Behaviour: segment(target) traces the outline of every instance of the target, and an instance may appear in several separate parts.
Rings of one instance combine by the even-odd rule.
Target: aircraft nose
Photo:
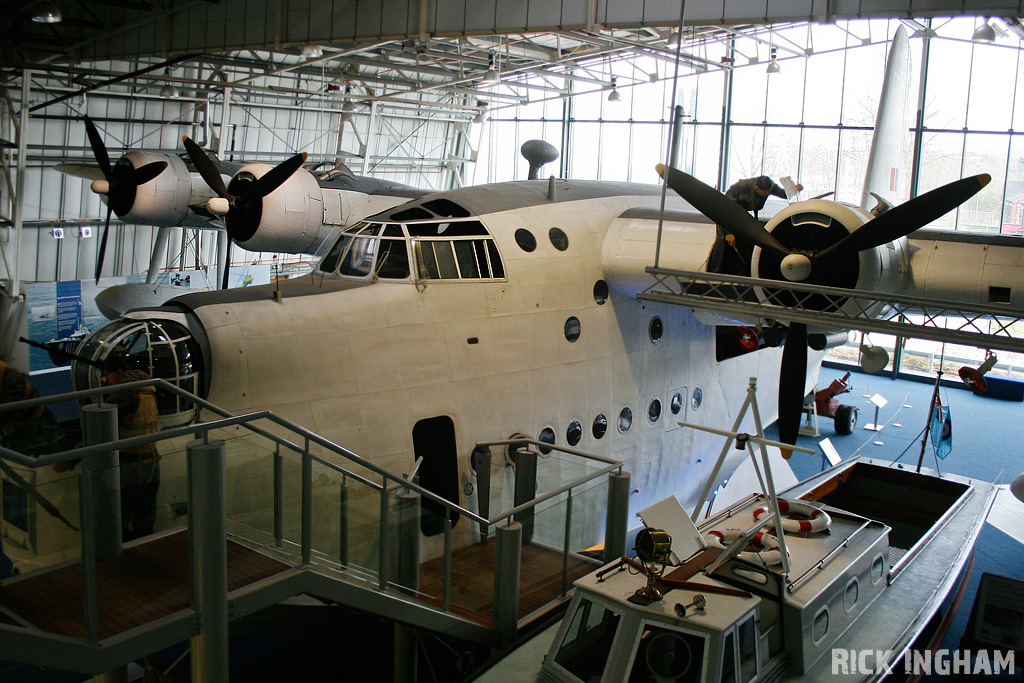
[[[195,336],[184,323],[166,318],[131,319],[122,317],[97,328],[84,339],[75,352],[83,360],[76,360],[72,366],[72,378],[76,391],[103,386],[102,362],[114,353],[124,355],[130,369],[139,370],[154,378],[160,378],[190,393],[201,395],[205,393],[206,364],[201,347]],[[171,392],[157,390],[157,404],[161,428],[184,425],[193,421],[198,414],[194,403]]]

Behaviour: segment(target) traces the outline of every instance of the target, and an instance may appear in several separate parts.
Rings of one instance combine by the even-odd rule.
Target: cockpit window
[[[429,211],[417,206],[413,206],[390,215],[390,219],[399,222],[428,219],[435,218]]]
[[[404,225],[362,222],[346,230],[334,244],[318,266],[320,272],[358,278],[373,276],[380,279],[408,279],[413,272],[418,280],[492,279],[505,277],[499,253],[485,226],[479,221],[453,221],[409,223]],[[410,259],[408,242],[412,242],[412,256],[415,260],[415,269]]]
[[[455,218],[468,217],[471,215],[469,211],[460,205],[450,200],[441,198],[428,201],[423,203],[423,207],[429,210],[438,216]]]
[[[484,226],[478,221],[453,221],[451,222],[435,222],[411,224],[406,226],[411,237],[436,237],[485,236],[489,234]]]
[[[375,237],[378,233],[381,226],[375,225],[363,231],[360,235],[353,238],[339,269],[339,274],[359,277],[369,275],[371,271],[373,260],[377,250],[378,241]]]

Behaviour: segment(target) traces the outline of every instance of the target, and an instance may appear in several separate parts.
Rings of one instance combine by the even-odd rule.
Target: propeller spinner
[[[136,169],[127,159],[121,159],[112,166],[108,154],[101,137],[95,125],[89,117],[85,116],[84,121],[88,138],[94,155],[103,175],[103,179],[94,180],[91,187],[95,193],[107,195],[107,213],[96,265],[95,276],[97,283],[101,275],[107,244],[111,214],[116,213],[120,217],[131,211],[138,187],[156,178],[168,165],[166,161],[151,162]]]
[[[817,276],[826,277],[831,270],[842,270],[836,264],[860,252],[880,246],[906,236],[960,205],[985,187],[991,179],[988,173],[958,180],[911,199],[867,222],[852,232],[847,232],[829,245],[815,245],[808,249],[791,248],[784,245],[758,221],[735,202],[716,190],[684,172],[659,164],[657,170],[673,190],[703,214],[727,231],[760,247],[779,260],[778,269],[781,278],[796,282],[813,281]],[[802,415],[807,362],[807,326],[802,323],[791,323],[786,337],[780,372],[779,393],[779,437],[782,442],[795,445]],[[789,458],[791,451],[783,450],[783,456]]]

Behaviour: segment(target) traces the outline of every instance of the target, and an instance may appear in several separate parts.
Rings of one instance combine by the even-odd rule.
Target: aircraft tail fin
[[[861,206],[869,210],[877,203],[870,195],[874,193],[894,205],[909,197],[909,173],[907,173],[905,153],[910,99],[911,59],[909,40],[906,30],[901,26],[897,31],[890,48],[868,161],[861,201]]]

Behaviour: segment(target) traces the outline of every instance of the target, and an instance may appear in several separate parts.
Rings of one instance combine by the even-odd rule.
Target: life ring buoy
[[[762,562],[768,565],[777,565],[782,563],[782,556],[778,539],[774,536],[764,531],[760,531],[750,539],[750,544],[764,549],[752,552],[745,551],[737,554],[739,558],[756,563]],[[743,531],[739,529],[724,529],[720,530],[713,530],[707,533],[704,538],[710,545],[724,549],[731,543],[742,535]]]
[[[780,513],[784,515],[789,514],[797,515],[806,519],[791,519],[783,518],[782,522],[783,530],[796,533],[813,533],[828,530],[831,524],[831,517],[823,510],[801,501],[789,501],[782,499],[778,499]],[[771,515],[771,509],[763,506],[754,510],[754,520],[758,521],[767,515]],[[774,528],[775,519],[770,519],[766,526]]]

